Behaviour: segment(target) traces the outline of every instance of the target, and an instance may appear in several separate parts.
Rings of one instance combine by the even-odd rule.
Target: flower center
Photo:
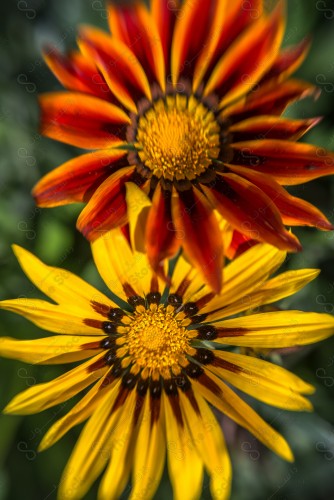
[[[214,159],[218,158],[220,150],[220,128],[215,118],[214,113],[207,108],[193,96],[189,97],[177,94],[158,100],[139,120],[137,129],[136,146],[140,160],[149,168],[156,177],[162,177],[172,180],[188,179],[192,180],[205,171]]]
[[[146,368],[150,370],[159,370],[177,365],[182,357],[190,350],[189,339],[189,332],[181,325],[181,321],[177,319],[174,312],[161,305],[153,309],[148,309],[144,311],[136,312],[131,322],[128,326],[128,330],[125,336],[126,340],[124,346],[126,346],[133,362],[139,367]]]

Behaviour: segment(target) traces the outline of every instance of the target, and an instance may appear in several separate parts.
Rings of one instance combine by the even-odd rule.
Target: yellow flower
[[[231,385],[265,403],[289,410],[312,410],[312,405],[303,395],[313,393],[313,387],[288,371],[267,361],[241,354],[239,348],[279,348],[309,344],[331,336],[334,330],[334,319],[331,315],[297,311],[255,312],[258,307],[293,294],[317,276],[318,270],[288,271],[273,278],[269,277],[285,259],[285,253],[267,244],[260,244],[248,250],[226,267],[222,295],[216,295],[202,281],[195,269],[181,256],[174,267],[172,287],[166,291],[164,282],[149,268],[146,254],[132,250],[120,229],[115,229],[95,241],[92,246],[95,263],[105,283],[120,298],[113,300],[70,272],[46,265],[23,248],[14,245],[14,251],[25,273],[35,285],[53,301],[23,298],[1,301],[0,307],[22,315],[40,327],[57,334],[34,340],[0,339],[0,355],[30,363],[49,364],[81,362],[54,380],[31,387],[16,396],[5,408],[5,414],[32,414],[62,403],[85,390],[80,401],[48,430],[38,449],[46,450],[74,426],[88,420],[72,453],[59,488],[59,499],[81,499],[105,468],[98,495],[99,500],[118,499],[131,476],[132,486],[130,499],[151,498],[157,489],[167,456],[169,473],[176,500],[200,498],[204,469],[209,473],[211,493],[215,500],[229,497],[231,478],[231,466],[222,431],[209,405],[213,406],[251,432],[254,436],[284,459],[292,461],[293,455],[286,441],[231,389]]]

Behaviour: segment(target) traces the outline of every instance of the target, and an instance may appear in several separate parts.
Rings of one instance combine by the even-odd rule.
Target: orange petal
[[[72,145],[88,149],[94,149],[105,148],[124,143],[126,128],[130,121],[129,117],[119,108],[113,105],[95,97],[73,92],[54,92],[41,95],[39,98],[39,102],[41,110],[41,119],[40,130],[43,135]]]
[[[151,93],[149,83],[142,67],[138,60],[130,49],[122,42],[115,37],[111,37],[100,30],[88,27],[84,27],[80,31],[78,43],[81,49],[86,56],[96,63],[103,76],[108,84],[110,89],[123,105],[135,113],[137,113],[137,108],[135,102],[145,96],[151,100]]]
[[[46,63],[57,78],[67,89],[92,94],[108,101],[116,101],[110,91],[106,82],[98,70],[95,64],[83,56],[78,52],[73,52],[67,55],[62,54],[54,48],[50,47],[44,51],[43,56]]]
[[[250,238],[266,242],[282,250],[297,251],[302,249],[296,237],[288,232],[284,226],[279,212],[271,199],[256,186],[248,181],[232,173],[217,175],[215,184],[210,188],[204,185],[201,186],[204,192],[212,203],[227,221],[236,229]]]
[[[231,2],[228,0],[216,0],[213,7],[214,12],[211,24],[209,26],[209,30],[203,49],[198,57],[194,71],[193,90],[197,89],[204,77],[212,71],[215,65],[226,50],[238,36],[249,25],[261,17],[262,13],[262,0],[235,0]]]
[[[226,248],[225,253],[226,257],[231,260],[236,258],[256,244],[259,244],[259,242],[255,240],[234,229],[232,239],[230,245]]]
[[[179,13],[175,26],[172,43],[171,52],[171,74],[172,84],[175,86],[181,76],[188,76],[191,72],[193,66],[198,56],[206,46],[205,42],[208,29],[211,25],[213,17],[215,13],[215,3],[210,0],[203,2],[203,0],[185,0]]]
[[[151,14],[142,2],[138,2],[131,6],[116,6],[109,2],[108,9],[108,19],[110,28],[112,35],[124,42],[134,53],[144,69],[147,75],[149,81],[157,80],[163,90],[165,90],[165,72],[164,57],[162,45],[157,27]]]
[[[274,203],[280,212],[283,220],[284,224],[294,226],[298,225],[303,226],[314,226],[320,229],[327,230],[333,230],[334,228],[324,214],[311,204],[305,201],[291,195],[272,178],[268,175],[259,173],[247,168],[230,165],[229,167],[232,171],[248,180],[261,189]]]
[[[223,117],[228,117],[234,123],[258,115],[280,115],[291,102],[310,96],[316,98],[321,94],[315,86],[305,82],[291,79],[285,82],[279,83],[270,83],[260,86],[255,89],[243,99],[235,105],[224,110]]]
[[[172,221],[171,206],[171,193],[162,189],[159,183],[152,199],[152,205],[147,219],[146,228],[146,249],[149,261],[153,269],[158,272],[160,266],[162,261],[175,255],[179,248],[182,242],[177,237],[177,232]]]
[[[103,235],[107,231],[123,225],[127,223],[127,217],[126,194],[125,183],[130,181],[135,167],[126,167],[118,171],[104,181],[91,198],[87,205],[82,211],[77,222],[77,227],[88,240],[92,241]]]
[[[221,280],[222,276],[222,269],[224,260],[223,243],[218,222],[211,207],[203,195],[197,190],[180,192],[172,198],[172,213],[174,224],[180,238],[182,238],[182,245],[186,255],[194,266],[197,267],[202,274],[204,279],[208,284],[216,293],[220,292],[222,284]]]
[[[166,73],[169,74],[170,66],[170,49],[175,22],[180,13],[180,4],[179,0],[151,0],[151,7],[153,22],[156,24],[162,45],[165,61]]]
[[[271,80],[280,81],[284,80],[298,68],[304,60],[310,48],[311,42],[310,38],[306,38],[299,43],[293,46],[290,46],[282,50],[275,61],[272,66],[268,71],[263,77],[259,84],[261,85],[266,82]]]
[[[272,139],[297,140],[313,127],[318,124],[321,118],[317,118],[302,120],[293,120],[286,118],[279,118],[275,116],[265,115],[266,116],[261,115],[261,116],[250,118],[237,123],[229,128],[229,132],[231,132],[233,136],[233,142],[245,141],[261,139]]]
[[[238,37],[219,61],[214,69],[204,90],[206,96],[215,90],[222,98],[220,106],[225,107],[234,100],[248,93],[257,83],[272,65],[277,56],[284,32],[284,18],[283,14],[282,3],[280,2],[272,14],[268,17],[264,16],[260,17],[257,21],[250,25],[248,29]]]
[[[95,191],[103,181],[117,170],[123,167],[127,164],[124,151],[114,150],[103,150],[90,153],[71,159],[42,178],[35,186],[32,193],[35,198],[37,205],[45,207],[53,207],[75,202],[87,202]]]
[[[286,185],[294,185],[310,181],[311,180],[334,173],[334,153],[329,152],[323,148],[303,143],[296,143],[280,140],[258,140],[254,141],[236,143],[231,146],[235,153],[232,163],[238,165],[246,165],[252,170],[268,174],[281,184]]]

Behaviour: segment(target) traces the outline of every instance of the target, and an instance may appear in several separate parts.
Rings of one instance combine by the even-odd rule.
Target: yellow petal
[[[47,432],[40,443],[38,449],[40,452],[45,450],[52,446],[60,439],[73,427],[81,423],[91,416],[92,414],[101,402],[106,392],[108,392],[108,396],[111,406],[117,394],[115,386],[102,387],[105,380],[106,374],[94,385],[66,415],[55,422]]]
[[[95,355],[99,351],[95,349],[86,349],[82,346],[92,342],[97,343],[105,337],[97,338],[99,337],[63,336],[52,336],[33,340],[18,340],[13,338],[5,337],[0,338],[0,356],[13,359],[17,359],[32,364],[52,364],[69,363],[82,360]]]
[[[24,272],[35,285],[44,293],[53,300],[59,304],[63,304],[66,306],[71,306],[73,310],[78,309],[84,310],[86,315],[91,308],[90,304],[92,300],[97,301],[110,307],[114,305],[110,299],[80,278],[66,270],[46,265],[35,256],[21,247],[13,245],[14,252]]]
[[[102,400],[82,431],[64,471],[62,477],[59,487],[58,496],[58,500],[79,500],[84,496],[94,481],[102,471],[104,467],[110,458],[113,433],[123,412],[124,406],[119,407],[115,412],[111,412],[110,396],[107,391]],[[121,382],[119,380],[113,390],[119,390]]]
[[[36,413],[66,401],[87,387],[104,374],[108,368],[106,367],[90,372],[89,367],[104,356],[104,353],[95,357],[49,382],[35,385],[22,392],[13,398],[3,411],[8,413],[20,415]]]
[[[243,297],[242,300],[226,305],[226,302],[221,302],[221,307],[224,308],[220,311],[217,311],[207,316],[207,321],[215,321],[250,309],[254,310],[262,305],[272,303],[289,296],[297,292],[318,276],[319,272],[318,270],[308,269],[303,269],[301,270],[289,271],[282,273],[278,276],[265,282],[261,287]]]
[[[273,312],[250,315],[215,323],[218,328],[224,328],[217,342],[231,345],[269,348],[274,348],[298,346],[314,343],[329,337],[334,334],[334,317],[327,314],[312,313],[299,311],[279,311]]]
[[[168,456],[168,466],[170,479],[173,487],[174,500],[195,500],[200,498],[202,489],[203,477],[203,461],[196,449],[191,435],[189,431],[188,426],[179,424],[175,417],[168,397],[164,393],[164,404],[166,419],[166,433]]]
[[[215,392],[201,383],[197,380],[192,380],[192,384],[195,390],[199,392],[207,401],[236,422],[250,432],[265,445],[287,461],[293,461],[293,455],[289,446],[283,437],[260,417],[252,408],[239,397],[224,383],[216,376],[205,371],[208,376],[215,384]]]
[[[164,416],[163,399],[160,400],[160,413],[158,419],[152,422],[152,414],[150,406],[150,396],[146,396],[144,407],[142,420],[140,424],[134,451],[133,466],[133,474],[132,478],[133,486],[130,497],[130,500],[141,498],[148,500],[152,498],[158,487],[163,472],[166,452],[166,447],[164,429]]]
[[[94,335],[101,336],[102,331],[98,328],[86,325],[84,322],[84,318],[94,319],[101,322],[101,316],[94,312],[89,310],[83,315],[82,310],[78,316],[78,310],[74,308],[74,312],[62,306],[54,305],[42,300],[21,298],[19,299],[8,300],[0,302],[0,308],[5,309],[23,316],[45,330],[66,335]]]
[[[146,221],[149,210],[152,205],[151,201],[145,193],[145,192],[132,182],[125,183],[126,191],[126,199],[128,214],[128,218],[130,230],[130,239],[132,248],[142,252],[145,252],[145,229]]]
[[[201,312],[207,312],[223,306],[225,307],[229,304],[238,302],[247,306],[247,296],[256,289],[261,287],[272,273],[282,264],[287,253],[267,244],[257,244],[232,261],[224,270],[224,277],[222,293],[211,301]]]
[[[147,284],[151,279],[152,273],[148,265],[145,254],[138,252],[133,253],[124,235],[120,229],[114,229],[103,235],[94,241],[91,246],[95,263],[101,276],[107,285],[113,292],[126,301],[127,297],[123,288],[123,284],[129,284],[138,295],[143,296],[147,291]]]
[[[128,481],[130,471],[132,463],[131,456],[132,442],[134,437],[133,426],[133,414],[135,409],[136,397],[136,391],[131,391],[126,400],[120,414],[115,428],[111,437],[112,444],[111,457],[107,468],[100,485],[98,496],[98,500],[107,500],[119,498]]]
[[[224,500],[229,498],[232,476],[232,471],[229,456],[221,428],[208,405],[201,396],[193,395],[196,401],[200,412],[200,416],[193,408],[186,395],[180,394],[182,401],[182,406],[189,430],[192,436],[193,443],[196,445],[197,451],[202,458],[206,468],[210,476],[210,488],[213,499]]]
[[[312,406],[310,402],[299,394],[302,393],[310,393],[314,392],[314,388],[283,368],[266,361],[261,360],[248,356],[222,351],[216,351],[215,355],[218,360],[217,366],[208,365],[209,370],[237,388],[266,403],[283,409],[299,411],[312,410]],[[223,360],[223,363],[219,364],[219,360]]]

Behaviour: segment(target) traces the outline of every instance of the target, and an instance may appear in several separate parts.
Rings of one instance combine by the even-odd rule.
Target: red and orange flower
[[[40,97],[42,133],[51,138],[92,151],[69,161],[44,177],[33,190],[38,205],[50,207],[75,202],[87,202],[78,220],[78,227],[89,240],[93,240],[109,229],[126,225],[128,221],[128,205],[125,184],[131,182],[140,187],[153,202],[145,222],[145,245],[151,266],[157,271],[162,260],[175,254],[181,246],[191,263],[200,269],[206,281],[217,292],[221,287],[221,270],[224,254],[223,235],[220,227],[221,217],[235,230],[234,245],[252,239],[267,242],[281,249],[295,252],[301,248],[298,239],[283,226],[306,225],[328,230],[334,228],[324,215],[312,205],[289,194],[282,186],[299,184],[334,172],[334,155],[312,145],[294,142],[317,123],[318,119],[288,119],[280,115],[291,102],[318,93],[313,85],[289,77],[304,59],[309,43],[306,39],[296,46],[281,49],[284,32],[284,2],[280,2],[271,13],[265,13],[261,0],[236,0],[232,3],[225,0],[185,0],[181,7],[177,1],[152,0],[150,10],[141,2],[128,7],[107,7],[111,35],[90,27],[81,27],[78,40],[79,50],[64,56],[53,50],[46,52],[45,59],[51,69],[68,91],[48,93]]]

